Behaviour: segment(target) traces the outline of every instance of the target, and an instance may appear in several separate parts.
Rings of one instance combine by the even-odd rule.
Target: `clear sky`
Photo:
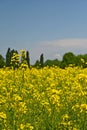
[[[78,53],[87,53],[87,0],[0,0],[0,54],[5,55],[8,48],[9,47],[12,49],[20,50],[23,49],[28,50],[30,53],[31,62],[33,63],[36,59],[39,59],[40,53],[44,53],[45,60],[50,58],[51,59],[60,58],[65,52],[70,51],[71,51],[77,54]]]

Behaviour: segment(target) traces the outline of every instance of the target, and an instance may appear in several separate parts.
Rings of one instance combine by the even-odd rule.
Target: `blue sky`
[[[30,53],[31,62],[34,63],[36,59],[39,59],[40,54],[44,52],[44,56],[45,60],[51,58],[49,59],[61,58],[62,55],[66,52],[71,51],[77,54],[82,53],[87,53],[87,0],[0,0],[0,54],[1,54],[5,56],[8,46],[12,49],[20,50],[23,49],[28,50]]]

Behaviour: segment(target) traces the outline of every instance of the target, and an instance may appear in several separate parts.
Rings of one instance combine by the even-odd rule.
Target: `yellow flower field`
[[[45,67],[41,69],[38,69],[34,68],[28,69],[20,68],[15,70],[7,68],[0,69],[0,130],[86,130],[87,128],[87,68],[83,69],[76,67],[68,67],[64,69],[63,69],[56,67]]]

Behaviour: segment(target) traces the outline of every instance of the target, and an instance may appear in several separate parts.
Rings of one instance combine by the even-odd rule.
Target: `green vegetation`
[[[81,55],[76,55],[71,52],[66,52],[63,56],[62,60],[61,61],[58,59],[53,59],[55,60],[46,59],[48,60],[44,61],[44,56],[43,52],[40,56],[39,60],[37,60],[36,59],[35,64],[32,65],[31,66],[30,61],[29,51],[22,50],[19,55],[18,52],[18,51],[13,49],[12,51],[9,47],[6,54],[6,55],[5,59],[1,54],[0,57],[0,68],[5,67],[3,66],[9,67],[14,66],[12,67],[17,68],[22,64],[27,64],[30,69],[30,66],[40,68],[42,68],[46,66],[52,67],[50,66],[57,66],[61,68],[63,68],[67,67],[71,65],[74,66],[78,66],[84,68],[86,68],[87,66],[87,54],[82,55],[80,54]]]

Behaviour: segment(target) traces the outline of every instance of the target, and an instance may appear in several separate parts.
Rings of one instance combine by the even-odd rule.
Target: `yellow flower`
[[[27,123],[26,126],[26,128],[29,128],[29,130],[33,130],[35,128],[29,123]]]
[[[79,130],[77,128],[73,128],[73,130]]]
[[[14,100],[17,101],[21,101],[22,99],[19,95],[15,94],[14,95]]]
[[[6,114],[2,112],[0,112],[0,118],[6,119]]]
[[[79,112],[87,111],[87,104],[81,104],[80,109],[82,110]]]
[[[23,130],[24,130],[25,125],[21,124],[20,125],[20,129]]]

